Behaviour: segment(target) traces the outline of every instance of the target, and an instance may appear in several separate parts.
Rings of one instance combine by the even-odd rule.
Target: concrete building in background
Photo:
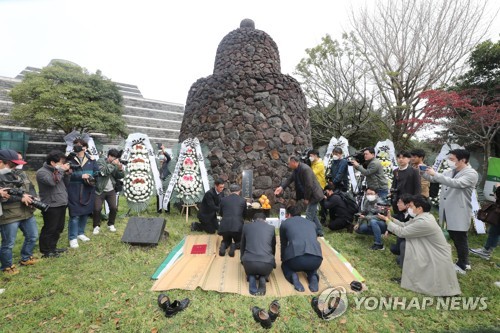
[[[129,84],[114,82],[122,95],[124,108],[123,115],[129,133],[140,132],[148,135],[152,144],[162,143],[168,148],[173,147],[178,141],[179,133],[184,114],[184,105],[144,98],[137,86]],[[14,104],[9,95],[10,91],[16,84],[20,83],[27,72],[38,72],[42,69],[28,66],[18,75],[14,78],[0,76],[0,147],[6,147],[8,141],[17,141],[26,140],[25,149],[15,149],[19,150],[25,150],[26,159],[29,163],[29,168],[36,169],[42,165],[46,155],[49,151],[54,149],[65,150],[66,145],[63,139],[65,134],[61,131],[50,130],[46,132],[39,132],[32,128],[19,126],[9,119],[9,116]],[[118,145],[123,138],[109,139],[104,133],[91,133],[99,150],[103,146]]]

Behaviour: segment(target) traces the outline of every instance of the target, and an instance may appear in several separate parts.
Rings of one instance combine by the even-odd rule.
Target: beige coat
[[[420,293],[433,296],[448,296],[459,295],[461,292],[460,288],[452,260],[451,249],[433,215],[429,213],[422,213],[404,224],[396,219],[388,224],[388,230],[400,237],[406,239],[406,248],[404,262],[402,272],[401,287],[407,289]]]

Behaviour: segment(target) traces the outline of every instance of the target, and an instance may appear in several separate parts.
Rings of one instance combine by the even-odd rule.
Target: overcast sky
[[[231,0],[183,0],[177,1],[157,0],[0,0],[0,76],[14,77],[27,66],[44,67],[53,59],[65,59],[76,63],[92,72],[100,69],[104,75],[114,81],[137,85],[145,98],[156,99],[184,105],[190,86],[198,79],[212,74],[216,50],[223,37],[238,27],[243,18],[253,18],[257,29],[267,32],[277,44],[280,52],[282,73],[291,75],[301,58],[305,57],[305,49],[318,45],[324,35],[328,33],[334,38],[340,38],[342,31],[349,28],[348,12],[352,6],[356,7],[365,0],[320,0],[298,1],[258,0],[249,1]],[[487,37],[497,41],[500,30],[500,21],[497,17]],[[500,5],[493,0],[490,12],[495,11]]]

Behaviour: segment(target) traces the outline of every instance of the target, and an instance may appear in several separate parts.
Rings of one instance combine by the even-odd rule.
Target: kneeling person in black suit
[[[300,216],[300,208],[292,206],[287,208],[286,220],[280,225],[280,234],[281,252],[282,268],[285,278],[292,284],[297,291],[303,292],[304,288],[299,280],[297,273],[302,271],[306,273],[310,291],[317,292],[318,288],[319,277],[317,271],[323,261],[320,243],[318,242],[317,238],[315,225]]]
[[[218,234],[223,237],[219,251],[219,256],[224,256],[227,248],[229,248],[229,256],[233,257],[235,249],[240,247],[241,235],[244,221],[243,218],[246,211],[246,201],[240,195],[240,186],[236,184],[233,184],[229,186],[230,191],[230,195],[221,199],[220,208],[220,214],[222,217],[218,231]]]
[[[265,295],[266,291],[266,281],[272,270],[276,267],[275,258],[276,239],[275,232],[275,228],[265,222],[266,216],[262,213],[257,213],[254,217],[254,222],[246,224],[243,227],[241,242],[241,255],[240,259],[245,270],[249,283],[249,292],[253,295]],[[255,285],[257,280],[259,281],[259,286]]]

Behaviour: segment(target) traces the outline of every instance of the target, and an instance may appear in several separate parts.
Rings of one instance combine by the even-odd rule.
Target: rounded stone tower
[[[288,157],[305,148],[311,146],[310,126],[305,97],[297,81],[290,76],[281,74],[278,46],[266,32],[256,29],[252,20],[246,19],[241,22],[240,27],[224,37],[218,46],[213,75],[197,80],[191,87],[189,91],[179,138],[180,142],[190,137],[198,137],[201,143],[207,145],[210,151],[208,158],[211,163],[213,177],[225,178],[230,182],[239,182],[243,170],[252,169],[254,177],[253,186],[254,198],[266,193],[272,200],[274,190],[290,172],[287,166]]]

